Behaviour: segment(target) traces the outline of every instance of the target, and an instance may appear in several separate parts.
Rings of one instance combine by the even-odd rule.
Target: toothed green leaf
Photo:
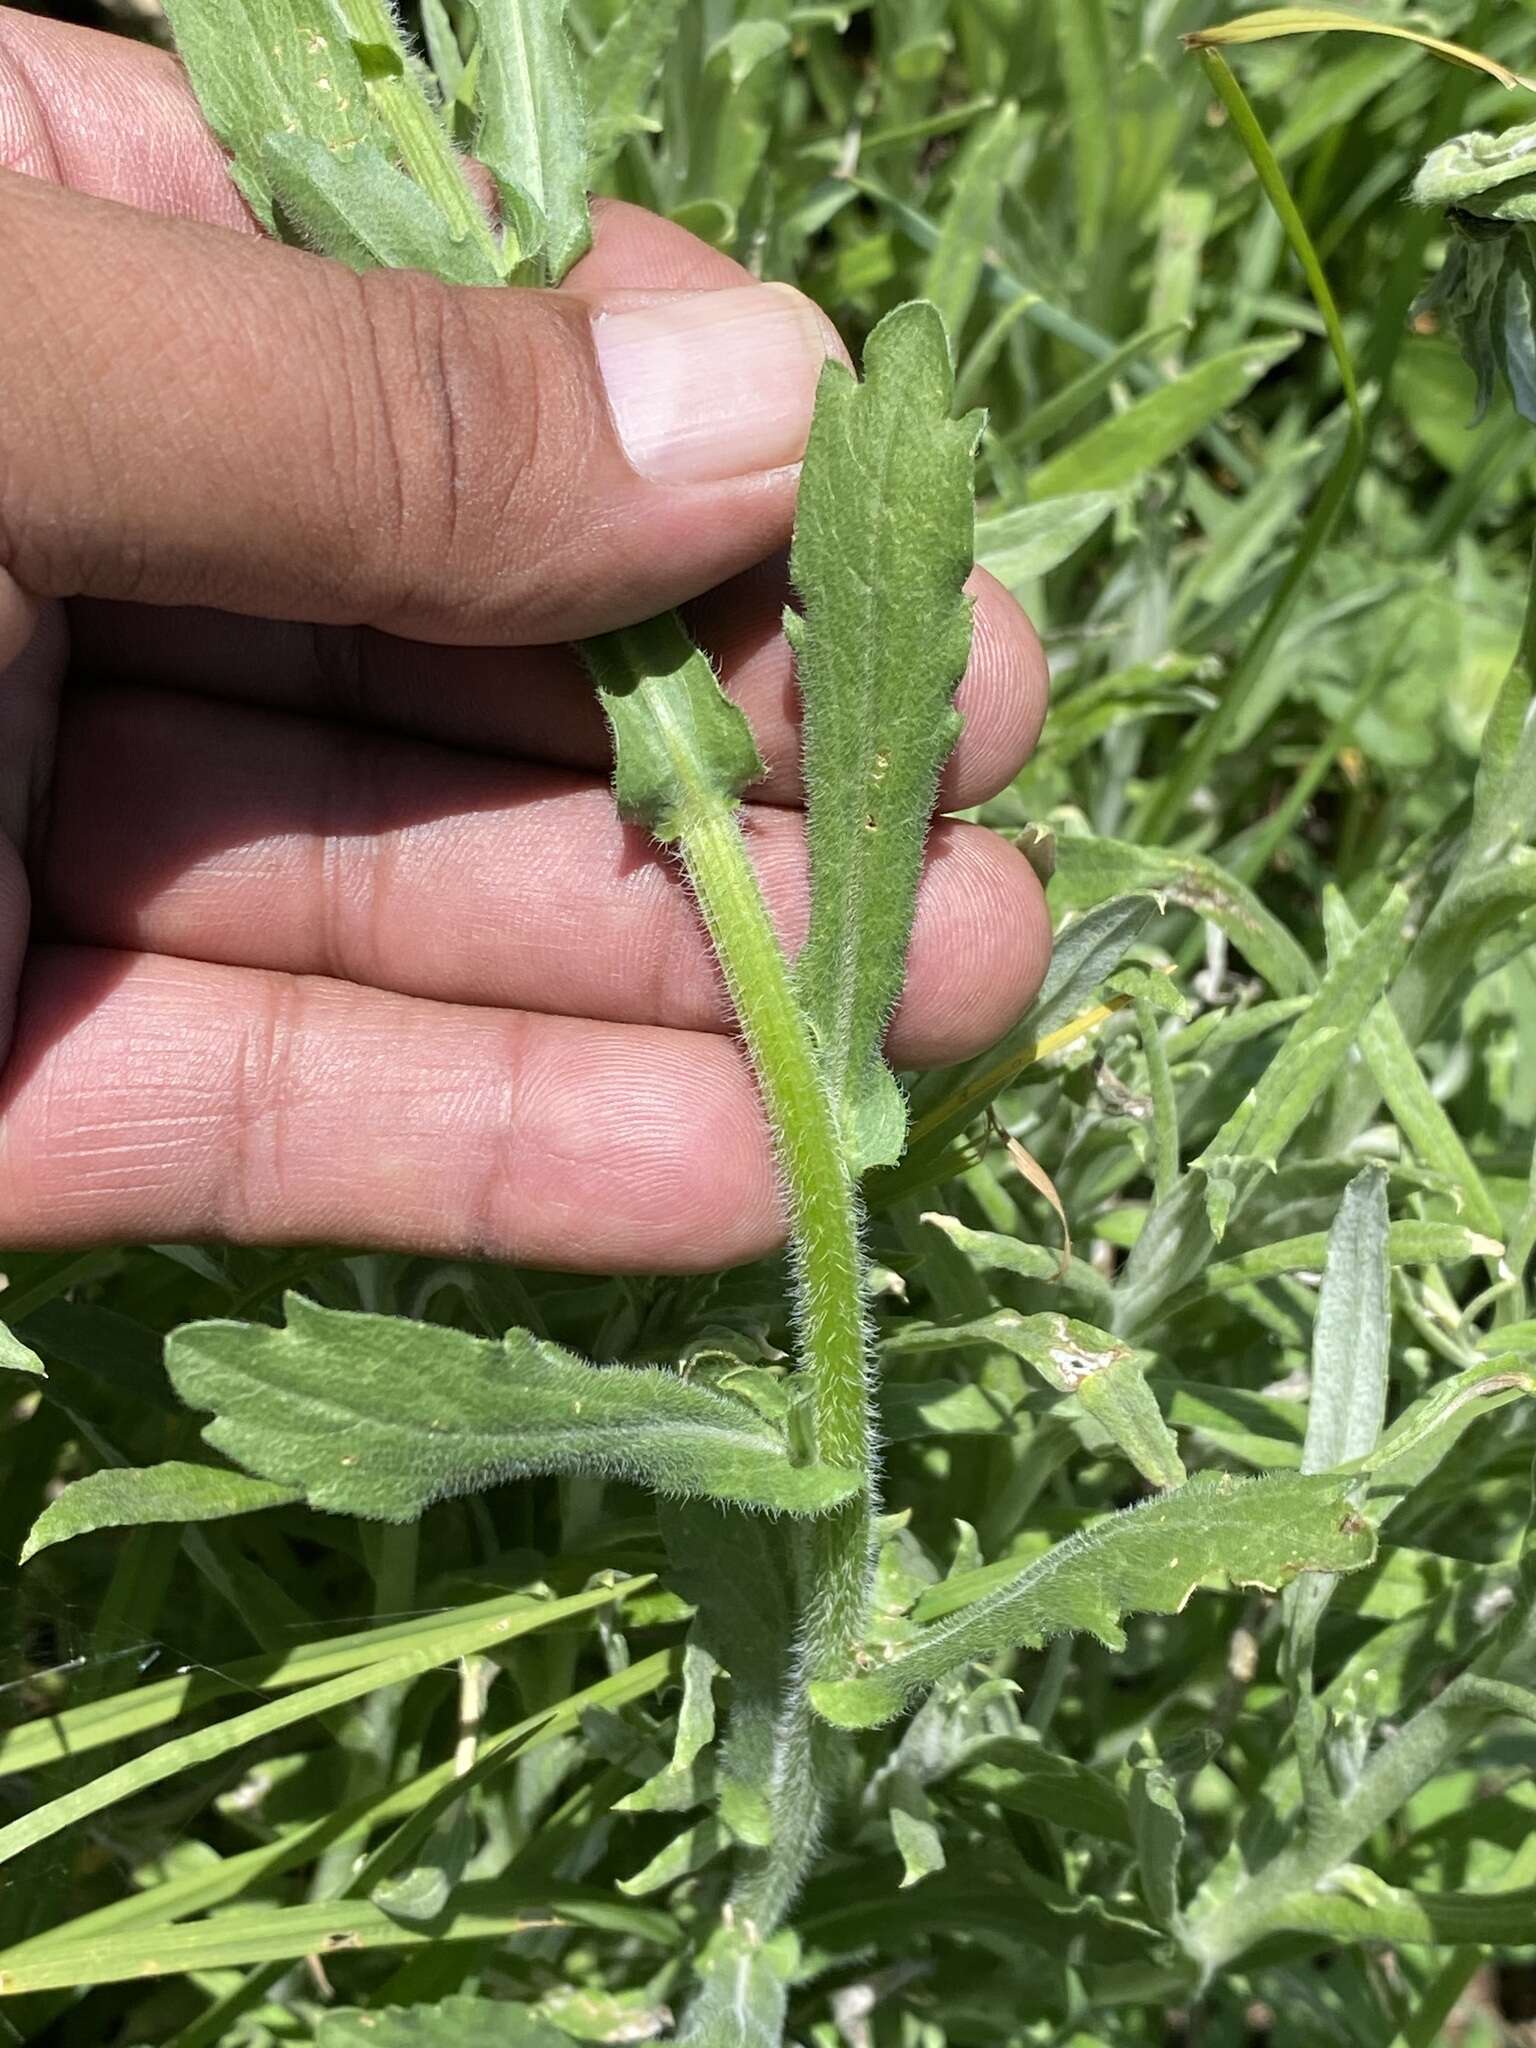
[[[794,1466],[782,1435],[741,1401],[659,1368],[596,1367],[524,1331],[497,1343],[441,1326],[327,1309],[290,1294],[285,1329],[226,1321],[188,1325],[167,1340],[167,1370],[181,1398],[216,1417],[203,1431],[208,1443],[257,1475],[303,1492],[311,1506],[393,1522],[413,1519],[435,1500],[536,1473],[596,1473],[646,1483],[665,1493],[728,1501],[775,1511],[816,1514],[848,1496],[858,1485],[853,1475],[820,1466]]]
[[[615,741],[615,796],[623,816],[646,827],[663,844],[676,840],[691,805],[714,796],[736,797],[764,771],[746,718],[724,695],[706,657],[694,645],[675,618],[668,615],[635,628],[587,641],[582,649]]]
[[[1348,1478],[1286,1475],[1247,1480],[1205,1472],[1158,1500],[1117,1514],[1059,1544],[1006,1582],[919,1633],[857,1675],[812,1686],[817,1711],[837,1726],[875,1726],[897,1714],[912,1694],[969,1661],[1073,1631],[1089,1632],[1113,1650],[1125,1647],[1121,1618],[1134,1613],[1176,1613],[1205,1582],[1277,1589],[1303,1570],[1352,1570],[1372,1560],[1375,1536],[1352,1508]]]
[[[904,1134],[904,1108],[879,1047],[900,990],[924,845],[941,769],[961,729],[953,697],[968,658],[972,616],[962,588],[974,561],[973,461],[980,416],[952,419],[953,380],[943,323],[933,307],[916,301],[885,317],[866,344],[862,383],[836,363],[825,368],[801,482],[791,569],[805,615],[786,614],[802,691],[812,890],[810,929],[796,975],[850,1157],[858,1169],[895,1160]]]

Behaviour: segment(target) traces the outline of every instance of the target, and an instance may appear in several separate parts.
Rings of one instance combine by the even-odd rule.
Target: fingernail
[[[642,476],[669,483],[705,483],[783,467],[803,456],[821,365],[837,348],[830,325],[810,301],[786,286],[754,284],[722,290],[680,294],[645,306],[598,312],[593,319],[596,351],[615,427],[631,464]]]

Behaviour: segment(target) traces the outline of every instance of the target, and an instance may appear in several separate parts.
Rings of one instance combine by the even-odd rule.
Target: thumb
[[[753,283],[702,292],[465,290],[413,273],[355,274],[314,256],[195,223],[163,219],[0,173],[0,241],[7,253],[7,290],[0,298],[0,564],[33,594],[201,604],[248,614],[366,625],[437,641],[521,643],[586,636],[676,604],[758,560],[785,539],[820,366],[838,346],[829,322],[797,292]]]

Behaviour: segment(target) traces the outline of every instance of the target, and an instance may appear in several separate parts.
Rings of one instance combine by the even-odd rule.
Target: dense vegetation
[[[857,349],[893,307],[926,295],[955,337],[960,407],[983,406],[976,552],[1028,604],[1052,652],[1056,705],[1036,761],[984,815],[1051,870],[1058,959],[1035,1010],[993,1055],[914,1086],[906,1156],[866,1177],[885,1510],[865,1654],[841,1678],[813,1668],[802,1754],[778,1711],[795,1637],[789,1531],[838,1524],[848,1488],[790,1373],[806,1335],[782,1261],[706,1280],[634,1282],[392,1258],[165,1247],[5,1260],[12,1393],[1,1443],[0,1556],[32,1551],[8,1595],[0,2030],[39,2044],[424,2048],[688,2038],[709,2048],[1006,2048],[1026,2043],[1514,2041],[1536,1998],[1536,1616],[1529,1562],[1536,1224],[1536,737],[1527,592],[1534,443],[1511,403],[1532,353],[1521,179],[1487,196],[1459,156],[1409,204],[1422,162],[1453,135],[1528,120],[1530,93],[1391,37],[1285,37],[1203,60],[1180,41],[1223,17],[1209,0],[578,1],[570,8],[596,180],[815,293]],[[502,1467],[550,1471],[423,1508],[448,1480],[392,1458],[366,1404],[429,1375],[479,1421],[492,1346],[553,1403],[595,1360],[687,1370],[687,1386],[629,1375],[666,1439],[593,1473],[517,1446]],[[882,329],[908,380],[914,483],[949,477],[942,374],[909,318]],[[1516,68],[1536,70],[1536,5],[1439,5],[1432,27]],[[354,1394],[355,1483],[305,1463],[304,1388]],[[424,40],[468,141],[470,11],[432,2]],[[787,1740],[822,1800],[788,1866],[772,1838]],[[283,1380],[283,1442],[249,1395]],[[858,511],[828,458],[829,503]],[[804,546],[814,643],[819,562]]]

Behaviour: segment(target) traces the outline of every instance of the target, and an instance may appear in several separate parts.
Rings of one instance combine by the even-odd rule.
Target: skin
[[[594,390],[589,314],[617,294],[734,286],[744,273],[679,229],[625,206],[600,207],[595,248],[557,294],[463,293],[393,273],[365,279],[256,235],[175,64],[147,48],[0,11],[0,361],[0,1241],[26,1248],[151,1238],[344,1243],[609,1271],[703,1270],[763,1254],[783,1235],[768,1136],[699,926],[673,869],[612,812],[602,721],[566,641],[682,603],[756,732],[769,771],[747,811],[748,838],[786,942],[798,944],[807,907],[791,664],[779,626],[794,468],[687,487],[637,477]],[[931,843],[893,1059],[914,1068],[967,1058],[1001,1035],[1035,993],[1048,955],[1048,922],[1032,870],[1002,841],[964,822],[940,822]],[[1002,588],[978,571],[976,638],[943,805],[968,807],[1007,785],[1028,757],[1045,710],[1045,661],[1029,624]]]

